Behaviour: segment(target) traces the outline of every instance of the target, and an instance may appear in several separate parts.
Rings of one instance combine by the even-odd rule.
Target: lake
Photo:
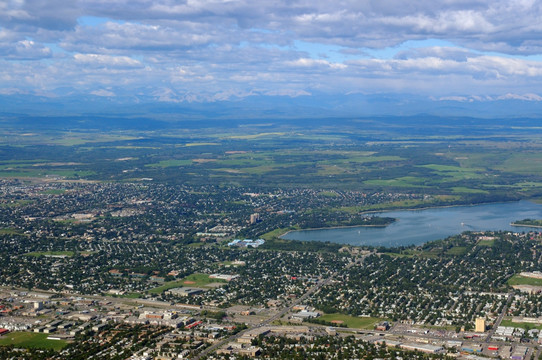
[[[467,231],[504,230],[509,230],[517,232],[525,231],[542,230],[534,228],[509,226],[511,222],[527,218],[536,219],[542,219],[542,205],[527,201],[518,201],[520,202],[499,203],[418,210],[392,211],[374,214],[396,218],[396,222],[384,228],[370,227],[357,227],[293,231],[282,236],[283,239],[309,241],[324,241],[361,246],[365,245],[390,247],[397,246],[418,245],[430,241],[444,238]]]

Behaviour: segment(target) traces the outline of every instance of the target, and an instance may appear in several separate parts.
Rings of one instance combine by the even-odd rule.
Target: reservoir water
[[[358,227],[293,231],[282,236],[283,239],[309,241],[323,241],[362,246],[362,245],[391,247],[396,246],[418,245],[430,241],[444,238],[467,231],[502,230],[510,230],[516,232],[537,230],[542,232],[542,229],[509,226],[511,222],[528,218],[533,219],[542,219],[542,205],[527,201],[486,204],[470,206],[463,206],[407,211],[393,211],[374,214],[396,218],[396,222],[384,228],[372,227]]]

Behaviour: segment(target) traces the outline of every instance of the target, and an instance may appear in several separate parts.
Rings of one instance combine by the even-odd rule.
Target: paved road
[[[495,323],[492,328],[489,332],[487,337],[485,341],[487,343],[489,343],[496,330],[500,325],[503,319],[507,312],[509,305],[510,305],[513,298],[513,294],[509,292],[508,296],[507,301],[501,313],[495,322]]]
[[[350,263],[343,269],[337,271],[332,274],[326,279],[319,282],[309,289],[306,293],[276,314],[256,326],[248,328],[217,343],[206,349],[192,359],[197,360],[218,349],[227,343],[233,342],[249,331],[266,326],[279,319],[293,309],[297,305],[303,302],[322,287],[330,283],[340,272],[348,269],[357,264],[360,264],[369,255],[364,255],[354,262]]]

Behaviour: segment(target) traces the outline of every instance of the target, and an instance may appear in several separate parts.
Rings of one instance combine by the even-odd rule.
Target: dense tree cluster
[[[485,234],[491,236],[490,244],[484,243],[482,234],[467,233],[444,240],[426,244],[417,248],[381,250],[385,252],[367,257],[363,263],[340,274],[339,281],[327,286],[311,300],[312,305],[327,312],[338,312],[361,316],[373,316],[425,324],[452,325],[472,323],[477,316],[497,317],[506,302],[509,287],[507,281],[511,276],[521,271],[542,270],[542,245],[534,233],[525,235],[500,232]],[[539,302],[529,300],[526,314],[539,315]]]

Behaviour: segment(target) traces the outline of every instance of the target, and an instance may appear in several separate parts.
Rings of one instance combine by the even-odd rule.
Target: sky
[[[0,0],[0,95],[25,94],[60,99],[67,96],[95,97],[113,99],[117,97],[148,98],[158,102],[212,102],[258,96],[310,97],[315,94],[343,95],[414,94],[428,99],[467,102],[513,99],[542,102],[542,0],[427,0],[407,1],[385,0],[257,0]]]

